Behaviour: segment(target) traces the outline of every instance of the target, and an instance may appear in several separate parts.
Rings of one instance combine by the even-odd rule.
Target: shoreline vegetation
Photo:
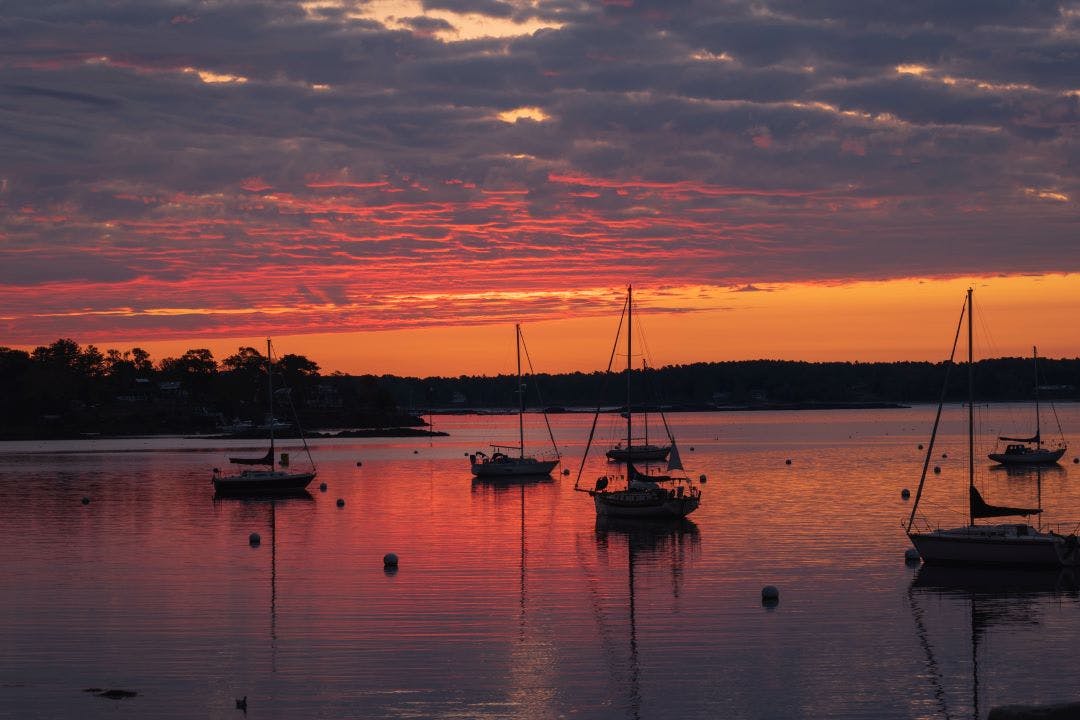
[[[515,376],[416,377],[322,374],[318,363],[302,355],[285,354],[274,362],[276,417],[268,418],[266,407],[266,357],[250,346],[219,361],[206,349],[191,349],[179,357],[154,360],[141,348],[103,351],[65,338],[27,352],[0,346],[0,441],[150,435],[192,435],[231,439],[263,438],[271,422],[278,437],[289,438],[297,421],[309,437],[426,437],[434,434],[423,417],[430,414],[498,414],[516,411],[505,404],[517,392]],[[633,371],[634,396],[646,401],[632,410],[725,412],[775,410],[891,409],[939,400],[946,362],[811,362],[772,360],[701,362]],[[564,412],[625,411],[626,372],[598,372],[527,375],[523,380],[529,411]],[[976,396],[980,402],[1028,402],[1034,393],[1030,358],[999,358],[976,362]],[[1080,400],[1080,359],[1040,359],[1039,397],[1057,401]],[[945,400],[959,403],[967,394],[964,373],[954,373]]]

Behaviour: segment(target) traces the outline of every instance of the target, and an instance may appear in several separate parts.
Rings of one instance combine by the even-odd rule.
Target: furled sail
[[[230,457],[229,459],[231,463],[243,465],[274,465],[274,452],[272,448],[270,448],[265,456],[258,458],[238,458]]]
[[[1008,516],[1024,516],[1042,513],[1041,508],[1025,508],[989,505],[985,502],[977,488],[973,486],[970,489],[970,502],[971,516],[974,518],[982,518]]]
[[[1041,441],[1040,434],[1036,433],[1033,437],[1025,438],[1019,438],[1000,436],[997,438],[1001,441],[1007,441],[1027,443],[1038,443]]]

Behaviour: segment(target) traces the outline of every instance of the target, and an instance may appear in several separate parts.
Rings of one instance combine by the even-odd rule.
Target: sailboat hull
[[[216,474],[213,478],[213,483],[218,494],[239,494],[243,495],[261,493],[265,494],[294,492],[304,490],[316,476],[316,472],[290,473],[274,470],[256,470],[252,471],[244,471],[236,475],[227,476]]]
[[[539,460],[531,457],[519,458],[505,458],[471,463],[472,474],[478,477],[512,477],[549,475],[558,463],[558,460]]]
[[[670,446],[658,446],[650,444],[648,445],[634,445],[629,448],[618,446],[609,449],[605,454],[608,459],[619,462],[625,462],[631,459],[640,462],[666,460],[670,451]]]
[[[597,516],[617,518],[656,519],[672,519],[685,517],[697,509],[700,503],[700,493],[678,494],[663,489],[651,490],[592,491]]]
[[[1021,452],[990,453],[988,457],[996,462],[1005,465],[1023,466],[1028,465],[1047,465],[1057,463],[1066,451],[1065,447],[1055,449],[1027,449]]]
[[[1057,567],[1080,564],[1080,554],[1076,538],[1041,532],[1028,525],[1019,524],[973,526],[922,533],[909,533],[909,538],[925,563],[929,564],[1034,567]]]

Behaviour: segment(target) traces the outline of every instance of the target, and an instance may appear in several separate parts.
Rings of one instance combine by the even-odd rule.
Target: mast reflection
[[[635,520],[598,516],[596,522],[596,537],[598,549],[602,555],[606,555],[625,539],[627,558],[627,588],[629,661],[628,668],[628,718],[640,720],[642,711],[641,675],[638,643],[635,579],[636,570],[654,567],[666,567],[670,562],[670,586],[673,605],[678,602],[686,565],[694,559],[700,546],[699,530],[696,524],[686,519],[666,522]]]
[[[271,656],[271,671],[276,673],[277,645],[276,618],[277,579],[276,566],[276,512],[278,504],[295,503],[313,503],[315,498],[305,489],[247,496],[215,493],[213,500],[215,506],[226,503],[257,507],[264,505],[268,506],[267,521],[270,533],[270,625],[269,629]]]
[[[922,565],[909,588],[907,594],[919,641],[925,655],[926,666],[940,715],[947,719],[961,716],[950,709],[945,684],[945,674],[934,652],[935,645],[944,646],[950,637],[932,639],[926,624],[926,610],[922,602],[927,599],[954,599],[968,606],[972,676],[971,689],[971,717],[976,720],[982,717],[980,708],[979,647],[987,632],[999,627],[1037,624],[1047,601],[1052,599],[1080,601],[1080,586],[1072,568],[1029,569],[989,568]]]

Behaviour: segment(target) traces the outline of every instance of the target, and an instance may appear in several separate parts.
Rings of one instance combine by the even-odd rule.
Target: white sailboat
[[[212,481],[218,494],[262,494],[302,492],[316,476],[317,472],[305,439],[301,433],[304,448],[311,466],[311,470],[296,472],[289,470],[289,457],[287,453],[282,453],[280,459],[275,455],[274,432],[275,423],[271,420],[268,424],[269,447],[266,455],[256,458],[229,457],[230,463],[245,466],[264,466],[259,469],[244,469],[234,474],[226,474],[217,468],[213,470]],[[267,342],[268,409],[268,417],[273,419],[273,380],[271,350],[271,343],[268,337]]]
[[[1039,392],[1037,347],[1033,347],[1033,359],[1035,370],[1034,397],[1035,423],[1035,431],[1034,436],[1022,438],[999,436],[998,440],[1009,443],[1002,452],[991,452],[988,457],[998,463],[1015,466],[1046,465],[1057,463],[1068,449],[1063,437],[1052,445],[1044,445],[1041,432]]]
[[[556,456],[552,459],[527,455],[525,451],[524,428],[525,397],[521,373],[521,352],[523,341],[520,325],[515,325],[516,363],[517,392],[519,399],[518,411],[519,439],[518,445],[491,445],[491,455],[478,451],[470,455],[471,470],[474,476],[485,478],[536,476],[548,475],[559,462],[558,449],[553,437],[551,442]],[[552,428],[548,424],[549,436]]]
[[[652,475],[640,472],[634,465],[635,460],[645,461],[634,454],[633,433],[633,418],[631,398],[633,314],[632,301],[632,287],[628,286],[623,315],[626,319],[627,351],[626,446],[628,450],[625,475],[605,475],[598,478],[592,488],[581,488],[580,481],[595,431],[599,408],[594,416],[592,428],[575,484],[575,490],[587,493],[593,498],[597,516],[644,519],[668,519],[685,517],[698,508],[701,500],[701,489],[684,473],[676,444],[672,442],[668,463],[668,475]],[[609,487],[613,482],[623,486],[615,490]]]
[[[975,484],[974,461],[974,423],[972,325],[972,290],[968,289],[947,368],[952,367],[965,312],[967,316],[968,372],[968,525],[945,529],[932,527],[924,519],[916,529],[916,517],[936,436],[948,381],[947,374],[926,454],[921,477],[913,506],[905,528],[908,536],[924,562],[932,564],[987,565],[1008,565],[1024,567],[1080,565],[1080,545],[1075,534],[1076,528],[1067,536],[1026,523],[977,524],[975,520],[1013,516],[1025,518],[1041,514],[1041,477],[1038,484],[1039,502],[1036,507],[1015,507],[991,505],[985,501]]]

